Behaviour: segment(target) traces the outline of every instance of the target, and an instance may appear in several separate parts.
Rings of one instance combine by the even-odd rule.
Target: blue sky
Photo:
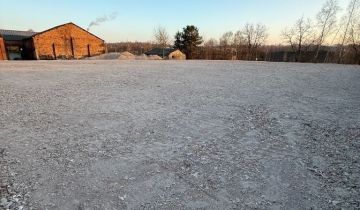
[[[150,41],[154,39],[153,34],[154,28],[160,25],[166,28],[171,37],[176,31],[190,24],[196,25],[200,30],[205,39],[213,38],[217,39],[226,31],[235,31],[248,22],[253,23],[262,22],[269,28],[270,37],[268,43],[280,43],[279,35],[284,27],[292,25],[296,19],[302,16],[313,18],[320,9],[325,0],[181,0],[111,0],[60,0],[56,1],[48,0],[0,0],[0,28],[4,29],[25,30],[32,29],[36,31],[42,31],[54,26],[68,22],[74,22],[85,29],[93,19],[117,12],[118,16],[115,20],[106,22],[92,28],[91,32],[103,38],[108,42],[125,41]],[[340,5],[344,10],[349,0],[339,0]]]

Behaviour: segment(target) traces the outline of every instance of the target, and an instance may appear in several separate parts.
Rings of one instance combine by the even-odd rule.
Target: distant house
[[[42,59],[46,60],[65,59],[78,59],[98,55],[105,53],[105,42],[100,38],[90,33],[84,29],[72,23],[69,23],[60,25],[39,33],[35,32],[27,31],[0,30],[0,34],[3,38],[3,42],[6,50],[7,58],[11,60],[18,59],[33,59],[37,60]]]
[[[165,59],[174,60],[184,60],[186,59],[186,55],[179,50],[171,48],[164,48],[166,49],[160,48],[155,48],[147,52],[144,53],[149,56],[152,55],[156,55],[161,57]]]

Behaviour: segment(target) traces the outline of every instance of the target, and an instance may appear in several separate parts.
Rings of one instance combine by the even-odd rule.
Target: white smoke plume
[[[113,12],[113,13],[109,15],[105,15],[101,17],[96,18],[95,20],[90,23],[87,29],[88,32],[93,26],[97,26],[101,24],[102,23],[109,21],[111,21],[117,18],[118,14],[117,12]]]

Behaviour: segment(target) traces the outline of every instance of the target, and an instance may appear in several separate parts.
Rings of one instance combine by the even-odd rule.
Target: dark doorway
[[[55,61],[57,58],[55,46],[54,42],[52,45],[53,55]]]
[[[74,59],[75,58],[74,47],[74,40],[72,36],[70,40],[72,42],[70,43],[71,45],[72,58]]]
[[[89,57],[91,57],[90,47],[89,43],[87,46],[88,56]]]

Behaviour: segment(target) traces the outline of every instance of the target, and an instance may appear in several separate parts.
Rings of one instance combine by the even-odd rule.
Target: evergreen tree
[[[198,28],[192,25],[191,26],[187,26],[183,28],[183,32],[177,32],[175,36],[175,40],[174,47],[178,49],[179,49],[185,53],[188,59],[193,59],[194,57],[194,53],[195,53],[198,46],[203,43],[203,39],[202,38],[199,34],[199,32]]]
[[[178,31],[175,36],[174,48],[177,49],[181,50],[181,51],[183,50],[183,46],[182,33]]]

